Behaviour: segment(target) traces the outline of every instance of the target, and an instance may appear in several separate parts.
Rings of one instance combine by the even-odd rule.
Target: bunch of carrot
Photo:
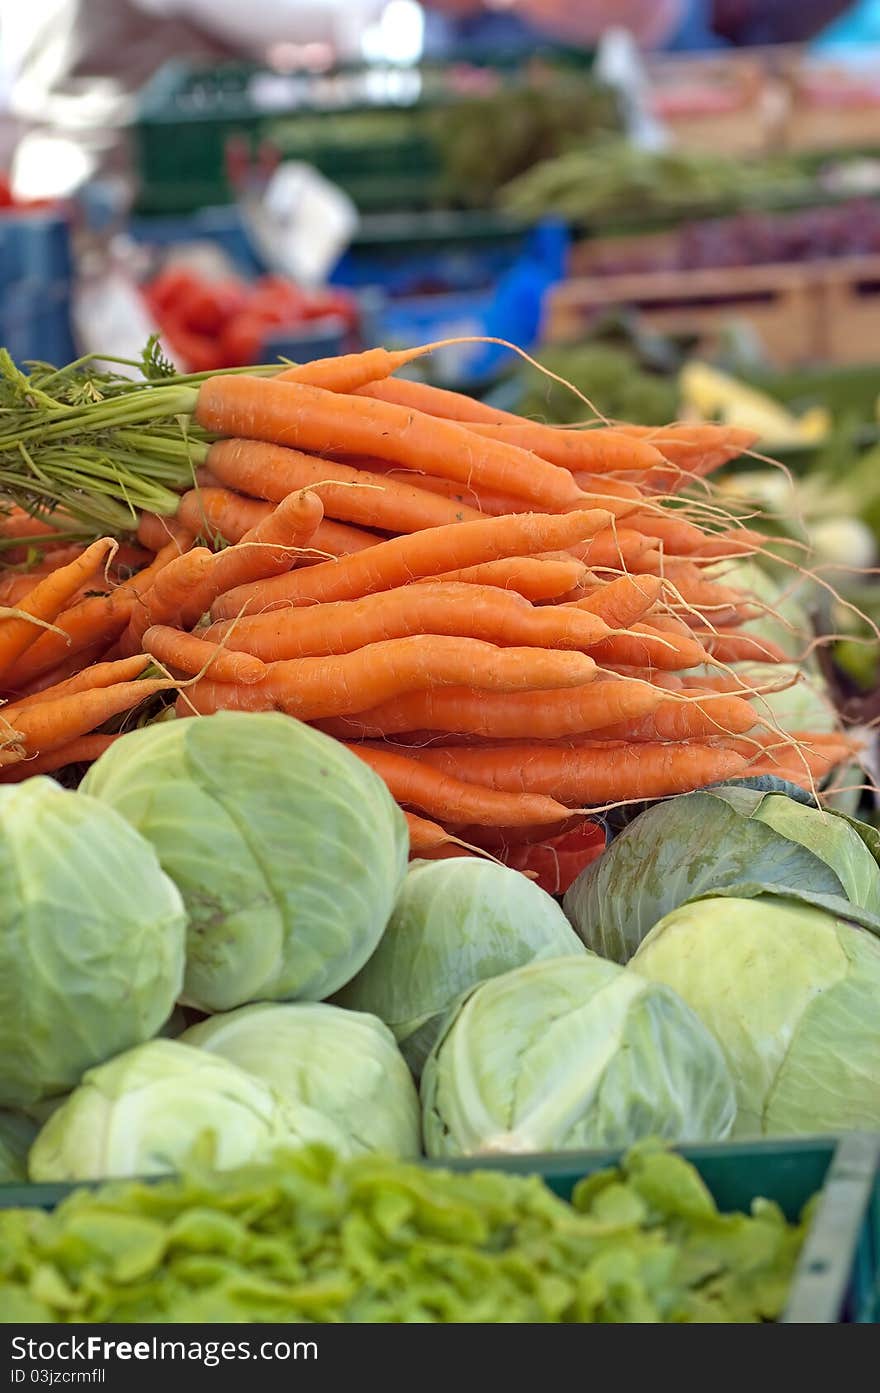
[[[275,377],[219,376],[177,395],[206,439],[191,443],[198,484],[183,494],[173,518],[145,513],[125,556],[133,574],[93,580],[111,544],[49,552],[33,589],[8,573],[4,602],[21,610],[0,620],[0,686],[6,689],[5,779],[93,756],[112,735],[87,734],[143,697],[176,686],[179,717],[225,709],[280,710],[317,725],[372,766],[407,813],[414,855],[493,854],[559,891],[605,844],[594,814],[609,805],[675,794],[721,780],[772,771],[808,787],[848,754],[846,739],[783,736],[763,712],[760,697],[728,664],[783,661],[784,654],[745,627],[759,612],[748,595],[716,577],[717,563],[761,548],[759,533],[719,525],[708,501],[681,507],[680,492],[752,444],[743,431],[712,425],[562,429],[524,420],[458,395],[392,375],[425,349],[404,354],[373,350],[281,371]],[[149,661],[160,676],[142,677]]]

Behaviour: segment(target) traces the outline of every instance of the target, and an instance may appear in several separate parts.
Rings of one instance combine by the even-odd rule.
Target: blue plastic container
[[[71,326],[71,295],[73,268],[69,227],[65,218],[58,212],[23,212],[0,215],[0,342],[19,364],[32,358],[61,364],[76,357]]]
[[[0,295],[18,282],[29,281],[48,283],[69,282],[73,275],[72,257],[69,228],[66,219],[58,212],[4,212],[0,218]]]
[[[451,338],[472,336],[503,339],[529,351],[539,342],[546,293],[564,274],[567,245],[565,234],[552,224],[534,230],[523,252],[489,288],[415,297],[386,297],[372,317],[369,334],[373,341],[391,348]],[[458,344],[431,356],[432,375],[449,387],[480,389],[510,366],[514,354],[500,344]]]
[[[0,342],[9,352],[16,363],[21,364],[29,360],[37,360],[59,365],[72,361],[76,356],[71,323],[71,286],[65,282],[45,284],[35,281],[23,281],[0,291]]]
[[[247,279],[260,274],[266,269],[250,242],[237,205],[202,208],[197,212],[177,215],[146,217],[135,217],[129,221],[127,232],[138,243],[162,249],[170,248],[180,244],[203,241],[212,243],[225,252],[237,271]]]

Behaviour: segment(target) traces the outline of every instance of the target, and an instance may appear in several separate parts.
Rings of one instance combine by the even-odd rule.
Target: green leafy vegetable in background
[[[648,1145],[631,1153],[619,1167],[594,1174],[577,1184],[571,1205],[551,1193],[541,1180],[488,1171],[453,1173],[364,1156],[344,1163],[318,1147],[218,1176],[195,1168],[183,1179],[109,1185],[72,1194],[51,1214],[27,1209],[0,1211],[0,1307],[5,1322],[269,1322],[423,1323],[748,1322],[774,1320],[783,1308],[807,1225],[789,1225],[775,1204],[757,1199],[752,1214],[720,1214],[695,1169],[680,1157]]]
[[[674,383],[661,375],[643,370],[636,354],[626,347],[597,342],[571,347],[555,346],[541,349],[537,356],[542,365],[561,378],[576,385],[608,419],[626,421],[637,424],[655,425],[677,419],[678,393]],[[516,408],[521,415],[558,424],[575,424],[590,416],[589,409],[574,392],[535,369],[522,371],[522,393]]]
[[[793,191],[804,188],[804,177],[787,161],[748,162],[726,156],[719,152],[677,149],[647,150],[620,139],[612,138],[574,147],[534,165],[500,191],[501,206],[521,215],[547,216],[550,212],[577,222],[644,219],[649,214],[696,214],[703,210],[734,209],[762,198],[778,198],[786,183]]]
[[[444,1016],[462,993],[487,979],[540,958],[555,957],[580,952],[580,944],[555,899],[512,869],[474,858],[411,862],[386,931],[375,952],[358,975],[336,996],[341,1006],[374,1013],[390,1026],[413,1073],[418,1076],[439,1033]]]

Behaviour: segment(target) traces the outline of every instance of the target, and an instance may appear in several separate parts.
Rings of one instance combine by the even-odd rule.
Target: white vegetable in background
[[[537,1152],[585,1148],[623,1148],[643,1137],[656,1136],[678,1141],[723,1138],[730,1131],[735,1111],[733,1082],[715,1040],[693,1011],[672,991],[649,983],[617,965],[589,954],[536,962],[486,982],[471,992],[448,1021],[424,1069],[421,1086],[425,1143],[428,1156]]]
[[[841,728],[831,700],[823,686],[823,679],[811,673],[807,676],[799,667],[775,664],[742,663],[729,665],[728,671],[736,672],[745,686],[761,689],[763,694],[752,699],[758,718],[776,725],[785,732],[833,733]],[[779,691],[765,690],[790,679],[792,684]]]
[[[739,1136],[836,1132],[880,1127],[880,940],[867,930],[823,910],[770,896],[752,900],[710,898],[680,908],[660,922],[646,939],[625,971],[671,986],[700,1015],[720,1043],[736,1085],[738,1112],[733,1134]]]
[[[112,746],[88,771],[81,789],[115,808],[154,846],[162,864],[182,892],[189,917],[184,1002],[206,1011],[221,1011],[258,1000],[320,1000],[337,990],[364,965],[383,933],[406,869],[408,839],[405,818],[374,771],[336,741],[284,714],[223,712],[207,717],[157,724],[128,734]]]
[[[24,1106],[69,1090],[87,1068],[151,1037],[169,1016],[183,980],[185,914],[180,894],[161,868],[153,848],[113,809],[80,793],[66,791],[50,778],[40,777],[0,788],[0,1106]]]
[[[417,1157],[421,1152],[420,1101],[410,1073],[390,1031],[377,1017],[318,1003],[273,1004],[263,1003],[212,1017],[189,1028],[180,1038],[183,1042],[227,1059],[274,1088],[285,1100],[307,1105],[332,1119],[345,1140],[344,1155],[373,1151],[401,1157]]]
[[[445,1014],[463,992],[490,978],[540,958],[563,956],[583,950],[555,899],[514,870],[477,858],[454,858],[446,860],[412,862],[402,885],[388,927],[371,959],[336,998],[340,1005],[373,1013],[390,1026],[411,1069],[418,1076],[439,1032]]]
[[[179,1042],[162,1039],[146,1043],[89,1072],[61,1108],[54,1112],[39,1134],[29,1154],[29,1172],[31,1181],[72,1181],[154,1175],[178,1170],[194,1154],[218,1169],[231,1168],[255,1160],[270,1159],[276,1148],[319,1141],[338,1148],[339,1137],[329,1119],[305,1106],[289,1104],[264,1083],[226,1060]]]

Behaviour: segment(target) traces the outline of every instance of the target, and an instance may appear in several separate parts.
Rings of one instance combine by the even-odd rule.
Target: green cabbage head
[[[425,1067],[421,1084],[426,1150],[430,1156],[624,1147],[648,1135],[679,1141],[724,1138],[731,1128],[735,1111],[733,1084],[719,1047],[696,1015],[673,991],[636,981],[636,974],[589,954],[536,962],[485,982],[470,993],[448,1021]]]
[[[278,1147],[318,1141],[339,1149],[339,1137],[330,1120],[306,1107],[289,1105],[263,1082],[226,1060],[177,1041],[158,1039],[131,1050],[87,1073],[80,1085],[42,1128],[29,1154],[29,1173],[32,1181],[71,1181],[153,1175],[174,1171],[192,1155],[201,1155],[216,1169],[232,1168],[254,1160],[269,1159]]]
[[[185,915],[180,893],[162,870],[153,848],[113,809],[86,795],[65,790],[50,778],[38,777],[0,788],[0,1105],[21,1107],[69,1090],[89,1067],[151,1037],[169,1016],[183,979]]]
[[[412,1077],[389,1029],[376,1017],[320,1003],[262,1003],[214,1016],[189,1028],[180,1038],[182,1042],[209,1051],[251,1073],[294,1104],[305,1104],[332,1119],[345,1139],[343,1155],[374,1151],[410,1159],[421,1154],[421,1128],[419,1099]]]
[[[677,907],[698,896],[722,889],[751,895],[757,887],[771,893],[808,893],[840,897],[868,913],[880,914],[880,868],[864,838],[877,838],[870,828],[862,829],[840,814],[807,806],[779,793],[768,794],[737,786],[721,786],[664,801],[642,813],[615,839],[602,857],[579,876],[564,897],[564,910],[588,948],[624,964],[657,922]]]
[[[582,951],[581,944],[555,900],[518,872],[474,857],[434,861],[416,861],[410,865],[384,936],[369,961],[335,999],[343,1006],[376,1014],[390,1026],[414,1074],[418,1077],[448,1010],[461,994],[481,982],[539,958],[564,956]]]
[[[681,907],[661,921],[648,936],[626,970],[672,987],[702,1018],[720,1043],[736,1083],[738,1111],[734,1135],[833,1133],[851,1129],[880,1130],[880,940],[874,934],[825,910],[769,896],[755,899],[709,898]]]
[[[27,1180],[27,1159],[29,1150],[38,1130],[37,1124],[24,1114],[7,1110],[0,1110],[0,1185],[19,1183]]]
[[[257,1000],[322,1000],[347,982],[370,956],[384,930],[406,867],[408,840],[405,819],[382,782],[368,766],[331,738],[281,713],[222,712],[208,717],[176,720],[132,732],[113,745],[90,769],[81,787],[115,809],[154,846],[164,869],[181,890],[189,917],[184,1002],[209,1012],[223,1011]]]

